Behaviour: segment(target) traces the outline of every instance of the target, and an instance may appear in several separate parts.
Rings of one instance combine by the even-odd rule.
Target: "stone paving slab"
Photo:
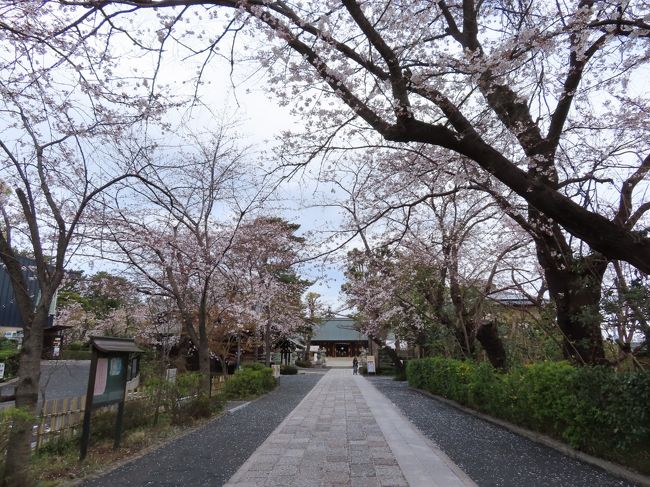
[[[361,376],[353,376],[350,369],[330,371],[230,479],[225,487],[261,487],[265,486],[302,487],[413,487],[441,485],[452,487],[475,485],[458,470],[451,467],[449,459],[441,459],[433,446],[422,437],[385,397]],[[433,461],[434,467],[418,465],[423,461]],[[437,481],[430,475],[438,475]],[[386,416],[377,419],[377,414]]]

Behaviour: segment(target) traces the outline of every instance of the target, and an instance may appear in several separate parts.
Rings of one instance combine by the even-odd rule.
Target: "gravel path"
[[[385,395],[431,440],[480,486],[535,487],[565,486],[570,487],[595,487],[632,486],[625,481],[615,478],[601,470],[566,456],[550,448],[540,445],[500,427],[470,415],[409,388],[406,382],[398,382],[388,378],[377,377],[369,379]]]
[[[141,458],[119,468],[100,478],[81,484],[88,487],[143,486],[208,486],[215,487],[222,486],[295,407],[323,376],[315,374],[281,376],[279,387],[270,393],[242,408],[210,423],[205,427],[179,439]]]

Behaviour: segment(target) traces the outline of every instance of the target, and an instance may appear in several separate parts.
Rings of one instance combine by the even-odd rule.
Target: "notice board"
[[[367,359],[367,373],[376,373],[375,360],[374,356],[368,356]]]

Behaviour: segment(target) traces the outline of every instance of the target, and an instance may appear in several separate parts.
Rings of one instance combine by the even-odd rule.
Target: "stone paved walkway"
[[[339,486],[362,487],[442,486],[449,487],[475,485],[470,480],[412,426],[396,408],[363,377],[352,375],[350,370],[331,370],[326,375],[235,474],[225,486],[230,487],[292,486],[301,487],[332,487]]]

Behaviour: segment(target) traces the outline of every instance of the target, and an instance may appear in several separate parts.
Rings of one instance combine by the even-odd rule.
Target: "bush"
[[[312,363],[308,360],[297,360],[296,359],[295,364],[297,367],[306,368],[310,368],[312,367]]]
[[[35,424],[36,420],[31,414],[20,408],[10,407],[12,408],[0,409],[0,460],[0,472],[2,467],[1,461],[5,458],[7,445],[8,447],[9,436],[12,426],[20,423],[24,424]]]
[[[222,391],[225,396],[231,398],[244,398],[259,395],[272,390],[275,386],[275,381],[272,369],[256,363],[254,366],[245,366],[234,374],[224,385]]]
[[[650,374],[644,371],[620,373],[605,367],[575,367],[565,362],[543,362],[515,368],[505,375],[485,363],[478,365],[471,362],[436,357],[409,361],[407,365],[407,375],[410,385],[447,398],[476,409],[562,440],[573,446],[597,455],[625,462],[628,457],[648,458],[650,454],[650,407]]]
[[[280,368],[280,374],[283,375],[294,375],[298,373],[298,369],[295,366],[291,365],[282,365]]]
[[[153,417],[153,407],[150,401],[146,399],[136,399],[136,400],[125,401],[123,419],[123,431],[134,429],[151,425],[151,421]],[[91,419],[91,435],[95,441],[114,437],[116,416],[117,413],[115,409],[103,408],[92,414]]]
[[[250,362],[248,363],[243,363],[242,366],[243,369],[248,369],[257,371],[261,371],[267,369],[267,368],[264,364],[257,362]]]
[[[201,388],[201,374],[197,372],[178,373],[174,382],[169,381],[162,377],[160,371],[156,372],[151,363],[146,365],[143,386],[151,412],[151,420],[157,421],[159,414],[163,413],[169,417],[171,423],[177,425],[191,423],[194,419],[208,416],[219,406],[212,402]]]
[[[73,341],[68,344],[65,348],[68,350],[75,351],[89,351],[89,345],[85,343],[78,341]]]
[[[60,359],[65,360],[91,360],[92,354],[89,350],[72,350],[63,350],[60,355]]]
[[[4,379],[6,380],[12,378],[17,374],[19,362],[19,352],[16,343],[3,337],[4,338],[0,338],[0,362],[5,363],[5,368]]]

